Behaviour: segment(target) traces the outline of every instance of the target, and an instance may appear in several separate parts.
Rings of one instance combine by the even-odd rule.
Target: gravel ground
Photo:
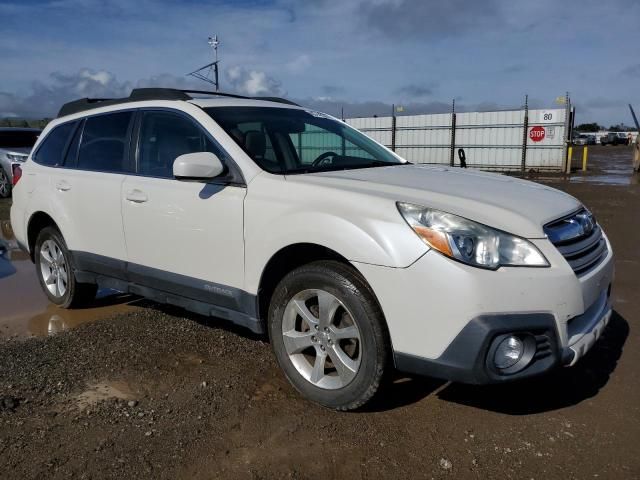
[[[637,347],[640,304],[638,290],[640,227],[640,185],[553,182],[591,206],[615,246],[617,275],[613,293],[615,313],[602,339],[578,365],[533,381],[494,387],[473,387],[421,378],[396,378],[365,411],[339,414],[311,404],[297,396],[278,370],[267,342],[223,323],[148,303],[133,312],[90,323],[50,337],[0,340],[0,471],[3,478],[392,478],[608,478],[617,479],[640,478],[640,352]]]
[[[0,199],[0,219],[2,220],[9,219],[10,214],[10,210],[11,200],[9,199]]]

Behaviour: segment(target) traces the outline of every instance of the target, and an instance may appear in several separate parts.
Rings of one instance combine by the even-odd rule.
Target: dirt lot
[[[420,378],[397,378],[365,412],[335,413],[313,405],[300,398],[279,373],[267,342],[218,322],[122,296],[102,298],[96,308],[67,314],[47,305],[37,293],[30,262],[15,254],[16,274],[0,280],[0,471],[3,478],[378,478],[616,478],[640,478],[640,302],[639,289],[640,185],[630,179],[630,150],[593,148],[590,175],[542,180],[575,195],[591,207],[610,236],[615,250],[617,275],[613,293],[615,314],[603,338],[575,368],[561,370],[538,380],[496,387],[472,387]],[[6,215],[7,201],[0,202],[0,215]]]

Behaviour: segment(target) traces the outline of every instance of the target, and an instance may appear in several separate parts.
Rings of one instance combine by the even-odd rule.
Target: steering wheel
[[[318,166],[322,163],[328,158],[330,157],[334,157],[338,156],[336,152],[331,151],[327,151],[329,152],[325,152],[320,155],[312,162],[312,166],[314,167]]]

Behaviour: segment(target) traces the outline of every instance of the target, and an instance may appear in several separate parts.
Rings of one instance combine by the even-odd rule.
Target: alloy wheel
[[[67,290],[68,280],[68,271],[67,262],[59,245],[53,239],[48,239],[42,243],[40,250],[40,269],[43,281],[50,294],[58,298],[63,297]]]
[[[0,197],[6,197],[10,194],[11,184],[8,177],[1,167],[0,169]]]
[[[325,389],[337,389],[345,387],[354,379],[360,366],[362,355],[362,348],[359,328],[350,312],[340,300],[329,292],[319,289],[309,289],[300,292],[291,299],[285,308],[282,326],[282,333],[286,352],[295,368],[304,378],[315,386]]]

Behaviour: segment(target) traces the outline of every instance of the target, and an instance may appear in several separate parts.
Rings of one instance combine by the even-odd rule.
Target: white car
[[[610,242],[589,211],[576,199],[552,188],[506,176],[439,166],[413,165],[341,121],[281,99],[258,99],[220,94],[213,98],[194,98],[193,92],[164,89],[137,89],[128,98],[103,101],[81,100],[67,104],[42,133],[15,187],[11,218],[16,238],[34,260],[44,290],[52,302],[66,308],[92,299],[98,286],[129,292],[243,325],[255,332],[268,332],[279,365],[293,386],[309,399],[334,409],[349,410],[367,403],[392,369],[477,384],[504,382],[539,375],[561,365],[573,365],[593,346],[609,320],[613,260]]]
[[[40,133],[40,129],[9,127],[0,127],[0,198],[5,198],[11,196],[11,191],[13,179],[13,170],[26,160],[29,152],[34,145]]]

